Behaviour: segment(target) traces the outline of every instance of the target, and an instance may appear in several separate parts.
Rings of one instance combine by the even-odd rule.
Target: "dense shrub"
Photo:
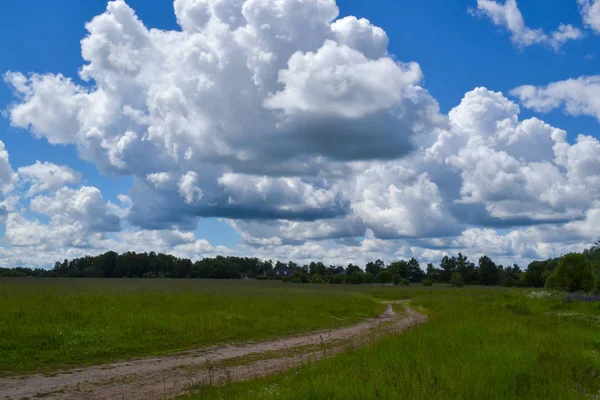
[[[309,278],[307,274],[303,272],[299,271],[296,271],[292,276],[291,282],[296,283],[299,281],[301,283],[307,283],[309,282]]]
[[[452,274],[450,280],[450,284],[457,287],[463,287],[465,284],[464,277],[463,279],[462,275],[456,272]]]
[[[595,280],[591,263],[587,257],[583,254],[572,253],[564,256],[559,260],[557,268],[554,271],[546,280],[546,288],[551,289],[564,290],[570,292],[589,292],[593,290],[595,285]]]
[[[340,284],[344,283],[344,276],[340,275],[334,275],[330,277],[329,283],[334,284]]]
[[[511,276],[508,276],[504,281],[503,285],[506,287],[514,287],[518,285],[520,283],[516,279]]]
[[[408,279],[404,279],[404,278],[400,280],[400,284],[405,286],[409,286],[410,285],[410,281]]]
[[[371,283],[375,282],[375,276],[370,272],[366,272],[363,277],[363,283]]]
[[[382,283],[392,283],[393,279],[394,278],[392,274],[389,270],[385,269],[380,272],[377,277],[377,282]]]
[[[433,281],[430,279],[426,279],[422,281],[423,286],[433,286]]]
[[[325,283],[325,280],[320,276],[319,275],[315,275],[314,277],[313,275],[312,282],[314,284],[321,284]]]
[[[360,271],[356,271],[350,276],[349,283],[354,284],[362,284],[364,281],[364,272]]]

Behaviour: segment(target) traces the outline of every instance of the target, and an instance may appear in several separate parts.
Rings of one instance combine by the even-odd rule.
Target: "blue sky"
[[[477,0],[461,0],[449,2],[426,0],[416,2],[385,0],[370,2],[355,0],[337,0],[341,17],[352,16],[368,19],[372,25],[383,29],[389,38],[388,55],[400,62],[417,62],[424,74],[418,83],[439,104],[441,115],[445,116],[460,103],[466,93],[477,87],[502,92],[508,100],[519,104],[519,99],[508,94],[513,89],[525,84],[539,87],[573,78],[597,75],[600,65],[599,38],[592,26],[582,23],[582,6],[575,0],[549,3],[541,0],[519,1],[518,6],[527,27],[553,33],[560,24],[570,24],[581,32],[581,38],[567,41],[557,50],[543,44],[520,47],[511,41],[511,35],[507,28],[494,22],[481,5],[479,13],[467,11],[479,8]],[[502,237],[537,226],[560,229],[560,225],[545,225],[546,220],[503,227],[461,221],[458,216],[451,222],[461,226],[448,235],[400,227],[391,235],[385,222],[380,226],[366,218],[354,228],[331,228],[343,233],[307,241],[303,236],[279,235],[273,226],[285,221],[300,221],[304,218],[284,213],[299,205],[285,205],[291,195],[271,194],[263,198],[277,202],[277,211],[247,199],[232,200],[231,192],[209,196],[218,179],[204,181],[203,171],[211,168],[210,163],[202,159],[197,170],[186,166],[181,175],[189,170],[200,177],[196,193],[204,193],[201,198],[214,204],[229,198],[229,207],[243,203],[244,215],[265,212],[273,217],[239,218],[240,224],[235,223],[239,211],[225,211],[219,216],[235,215],[229,222],[222,222],[201,207],[190,208],[183,204],[173,212],[186,213],[199,225],[182,227],[178,216],[165,216],[168,224],[160,228],[194,232],[195,240],[207,240],[212,246],[208,253],[221,250],[262,256],[294,253],[297,246],[299,259],[306,255],[310,244],[321,246],[326,258],[331,256],[336,240],[356,237],[365,246],[368,240],[385,240],[392,235],[390,258],[416,254],[426,258],[438,256],[438,247],[426,244],[438,235],[450,252],[465,245],[464,231],[475,226],[492,229]],[[81,41],[87,34],[85,23],[106,11],[107,2],[103,0],[74,1],[58,0],[52,2],[34,0],[27,2],[0,2],[0,71],[45,74],[61,74],[85,88],[94,88],[95,80],[84,82],[77,76],[80,68],[87,63],[82,57]],[[12,171],[34,164],[37,160],[71,168],[82,174],[81,182],[69,186],[74,190],[81,186],[96,187],[105,202],[119,203],[119,195],[132,196],[135,212],[122,210],[120,230],[104,232],[93,229],[84,232],[120,242],[115,232],[145,230],[152,225],[137,224],[144,212],[154,213],[156,209],[146,207],[130,192],[135,180],[144,178],[140,171],[127,167],[116,173],[100,166],[94,157],[78,154],[80,143],[52,145],[46,139],[50,133],[44,132],[36,138],[33,116],[28,121],[31,129],[11,121],[11,109],[25,101],[16,97],[14,88],[7,83],[0,85],[0,107],[8,111],[0,121],[0,138],[8,151]],[[598,138],[598,121],[592,111],[579,116],[567,115],[560,106],[540,113],[521,104],[520,120],[537,117],[554,127],[567,131],[569,144],[574,144],[579,133]],[[170,31],[181,31],[171,1],[128,0],[127,4],[147,27]],[[7,212],[51,225],[59,220],[74,223],[66,214],[43,214],[30,209],[30,199],[22,195],[23,185],[16,181],[16,188],[4,197],[19,197],[18,204]],[[496,251],[498,258],[525,260],[532,255],[545,256],[549,245],[554,253],[564,250],[558,238],[537,238],[535,244],[527,250],[518,250],[515,244]],[[52,248],[50,257],[63,253],[93,252],[105,250],[103,246],[62,243],[53,247],[41,242],[34,242],[43,249]],[[5,247],[4,262],[25,261],[16,249],[26,248],[15,236],[8,235],[2,239]],[[357,210],[351,198],[345,199],[343,191],[332,196],[343,199],[328,207]],[[595,206],[592,198],[589,205],[580,206],[578,217],[566,217],[565,222],[582,221]],[[300,180],[314,188],[323,187],[329,190],[329,179],[315,181],[314,176],[301,176]],[[279,175],[247,167],[249,176],[274,178]],[[577,246],[589,239],[580,235],[566,240],[566,246]],[[495,194],[478,202],[494,213]],[[425,167],[435,185],[442,187],[443,172],[435,179],[430,167]],[[261,238],[273,240],[280,245],[276,248],[258,244]],[[218,173],[239,172],[244,168],[230,165]],[[551,205],[555,215],[566,215],[565,207]],[[486,248],[474,244],[470,252],[477,254],[485,252]],[[461,203],[442,194],[442,201],[448,204]],[[503,210],[492,217],[511,219]],[[59,201],[52,192],[37,194]],[[330,221],[328,217],[309,221],[317,224]],[[463,169],[461,176],[465,187],[466,173]],[[174,241],[173,248],[183,244],[192,244]],[[410,210],[410,206],[402,205],[399,210]],[[192,252],[191,256],[199,257],[205,254]],[[575,215],[575,205],[567,210]],[[346,175],[347,180],[355,179],[355,175]],[[395,183],[401,189],[403,182]]]

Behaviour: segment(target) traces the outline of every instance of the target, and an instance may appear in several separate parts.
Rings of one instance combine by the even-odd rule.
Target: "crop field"
[[[412,306],[429,314],[429,321],[398,336],[388,338],[378,343],[264,379],[217,387],[202,387],[190,398],[208,400],[227,399],[459,399],[596,399],[600,394],[600,302],[567,302],[564,295],[535,297],[530,290],[481,289],[434,290],[429,292],[415,291]]]
[[[89,279],[0,279],[0,374],[31,372],[101,363],[133,357],[156,355],[224,343],[245,342],[277,337],[319,329],[348,325],[378,314],[384,308],[374,297],[371,289],[355,289],[340,285],[286,285],[277,281],[167,280]],[[379,290],[381,296],[392,296],[386,287]]]

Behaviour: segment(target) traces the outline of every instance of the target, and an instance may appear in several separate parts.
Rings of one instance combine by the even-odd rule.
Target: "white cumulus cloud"
[[[584,24],[594,31],[598,34],[600,34],[600,1],[596,0],[577,0],[579,5]]]
[[[600,142],[593,136],[580,135],[573,141],[567,140],[567,132],[536,118],[521,119],[519,105],[499,92],[480,87],[469,91],[447,115],[442,115],[436,101],[423,86],[426,74],[417,62],[389,52],[387,33],[362,17],[340,17],[335,0],[174,0],[174,10],[180,29],[164,30],[148,28],[124,0],[109,1],[106,10],[86,24],[87,34],[81,42],[83,60],[78,80],[56,73],[7,72],[4,77],[16,97],[7,112],[11,125],[50,143],[73,145],[81,158],[94,164],[104,175],[133,177],[133,186],[115,200],[106,202],[99,187],[79,186],[83,176],[68,167],[40,161],[13,171],[2,142],[0,146],[0,221],[5,222],[7,248],[0,247],[0,265],[30,259],[35,265],[61,258],[105,251],[161,251],[192,258],[235,253],[273,259],[304,261],[320,259],[328,263],[364,262],[374,258],[418,257],[425,261],[437,261],[444,253],[462,251],[473,257],[488,253],[508,262],[552,256],[594,240],[600,200]],[[540,87],[524,86],[511,92],[524,106],[543,112],[563,106],[568,114],[600,117],[598,77],[585,77]],[[557,49],[567,41],[581,38],[581,31],[569,25],[560,25],[553,33],[527,27],[515,1],[478,0],[478,13],[511,31],[511,40],[519,47],[541,44]],[[194,233],[205,217],[218,217],[232,226],[244,242],[236,250],[214,245]],[[25,196],[18,190],[21,184],[30,186]]]
[[[575,116],[584,115],[595,117],[600,122],[600,76],[587,76],[554,82],[544,86],[523,85],[512,90],[511,94],[519,98],[520,102],[526,107],[539,112],[547,112],[562,107],[567,114]]]
[[[533,29],[526,26],[523,16],[519,8],[516,0],[504,0],[504,3],[494,0],[477,0],[477,10],[469,10],[473,14],[477,14],[488,17],[494,25],[501,26],[508,30],[511,35],[511,40],[516,47],[523,48],[537,44],[550,46],[556,50],[560,49],[568,40],[577,40],[583,38],[583,33],[578,29],[569,24],[560,24],[556,31],[547,34],[541,28]]]
[[[18,168],[18,173],[19,177],[22,181],[30,186],[28,192],[29,196],[46,191],[52,192],[57,190],[68,184],[77,184],[82,180],[82,175],[71,168],[67,166],[60,166],[52,163],[36,161],[36,164]]]

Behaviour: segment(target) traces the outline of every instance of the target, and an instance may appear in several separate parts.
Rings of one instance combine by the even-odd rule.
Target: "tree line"
[[[0,277],[65,277],[98,278],[145,278],[234,279],[246,278],[263,279],[282,279],[293,282],[336,283],[358,284],[367,283],[384,283],[407,284],[423,282],[426,286],[438,283],[451,283],[457,285],[475,285],[519,287],[547,287],[572,291],[594,289],[600,276],[600,244],[577,254],[569,254],[559,258],[531,262],[524,271],[517,265],[508,266],[498,265],[489,256],[482,256],[475,263],[461,253],[456,256],[444,256],[437,267],[430,262],[423,268],[415,258],[387,263],[379,259],[368,263],[363,267],[352,264],[345,266],[333,265],[327,266],[321,262],[313,262],[303,265],[246,257],[218,256],[195,261],[155,252],[145,253],[128,252],[120,254],[112,251],[96,256],[88,256],[55,262],[53,270],[23,268],[0,268]],[[291,273],[284,277],[277,276],[277,271],[283,269]],[[580,275],[567,282],[571,270]]]

